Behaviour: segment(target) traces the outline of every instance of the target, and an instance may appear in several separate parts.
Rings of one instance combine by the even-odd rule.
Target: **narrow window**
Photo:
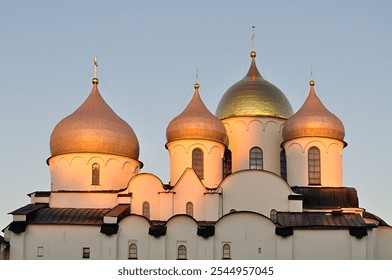
[[[84,258],[90,258],[90,248],[88,247],[83,247],[83,251],[82,256]]]
[[[187,258],[187,249],[185,245],[179,245],[178,248],[178,259],[181,260],[186,260]]]
[[[100,183],[100,165],[98,163],[94,163],[92,166],[92,185],[99,185]]]
[[[320,150],[316,147],[311,147],[308,151],[308,167],[309,185],[321,185],[321,173],[320,154]]]
[[[227,149],[224,153],[223,164],[223,179],[232,173],[232,155],[231,150]]]
[[[38,246],[37,249],[37,257],[43,257],[43,246]]]
[[[287,166],[286,155],[285,150],[281,150],[280,155],[280,168],[281,176],[286,182],[287,180]]]
[[[139,258],[137,256],[137,245],[135,243],[131,243],[129,246],[129,259],[135,259]]]
[[[231,259],[231,256],[230,245],[226,243],[226,244],[223,245],[223,258],[221,259]]]
[[[197,148],[195,148],[192,152],[192,167],[200,179],[204,179],[204,173],[203,160],[204,162],[203,156],[203,152],[201,149]]]
[[[249,168],[252,169],[263,169],[263,152],[261,148],[257,147],[252,147],[249,154]]]
[[[187,202],[186,205],[186,214],[190,216],[193,216],[193,203],[191,202]]]
[[[149,219],[150,219],[150,204],[147,202],[143,202],[142,208],[143,206],[142,212],[143,210],[143,216],[144,216]]]
[[[270,218],[275,224],[277,221],[277,213],[276,209],[271,209],[270,214]]]

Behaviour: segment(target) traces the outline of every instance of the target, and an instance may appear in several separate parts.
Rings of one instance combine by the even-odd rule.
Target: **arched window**
[[[224,153],[223,164],[223,179],[232,173],[232,154],[231,150],[227,149],[226,149]]]
[[[187,249],[185,245],[179,245],[178,248],[178,259],[181,260],[186,260],[187,258]]]
[[[138,258],[137,253],[137,245],[135,243],[131,243],[129,246],[129,259],[136,259]]]
[[[261,148],[257,147],[252,147],[249,153],[249,168],[252,169],[263,169],[263,152]]]
[[[287,166],[286,155],[285,150],[281,150],[280,155],[280,168],[281,176],[286,182],[287,180]]]
[[[308,151],[308,167],[309,185],[321,185],[321,171],[320,154],[320,150],[316,147],[311,147]]]
[[[187,202],[186,205],[186,214],[190,216],[193,216],[193,203],[191,202]]]
[[[203,152],[201,149],[197,148],[195,148],[192,152],[192,167],[200,179],[204,179],[204,173],[203,160],[204,162],[203,156]]]
[[[92,166],[92,185],[99,185],[100,183],[100,165],[98,163],[94,163]]]
[[[145,203],[144,201],[142,206],[143,206],[142,212],[143,210],[143,216],[144,216],[149,219],[150,219],[150,205],[149,203],[145,201]]]
[[[226,244],[223,245],[223,258],[221,259],[231,259],[231,256],[230,245],[226,243]]]

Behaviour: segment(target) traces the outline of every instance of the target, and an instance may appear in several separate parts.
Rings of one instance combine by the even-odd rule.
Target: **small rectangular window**
[[[83,251],[82,257],[85,258],[90,258],[90,249],[89,247],[85,247],[84,246]]]
[[[44,256],[43,253],[43,246],[38,246],[37,249],[37,257],[43,257]]]

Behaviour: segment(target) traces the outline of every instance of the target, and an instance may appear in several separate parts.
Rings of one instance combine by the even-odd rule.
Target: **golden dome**
[[[323,137],[337,139],[343,141],[345,134],[345,130],[343,124],[340,119],[330,112],[322,103],[316,94],[314,88],[314,81],[310,81],[310,91],[308,96],[301,108],[291,117],[287,120],[283,129],[283,140],[286,141],[297,138],[304,137]]]
[[[173,119],[169,124],[166,131],[166,137],[168,142],[185,139],[203,139],[215,141],[226,145],[228,138],[225,128],[221,121],[210,112],[204,104],[199,95],[199,84],[196,83],[194,87],[195,91],[191,100],[183,112]]]
[[[98,90],[98,79],[94,77],[92,91],[88,97],[80,107],[74,112],[59,122],[53,130],[50,141],[51,156],[70,153],[103,153],[123,156],[138,160],[139,154],[139,145],[138,140],[134,132],[130,126],[114,112],[104,100]]]
[[[281,90],[274,85],[263,78],[257,68],[255,62],[256,52],[252,50],[251,55],[252,60],[250,68],[246,76],[227,90],[221,99],[216,111],[216,116],[221,119],[233,117],[252,116],[266,116],[282,118],[286,119],[294,113],[288,100]]]

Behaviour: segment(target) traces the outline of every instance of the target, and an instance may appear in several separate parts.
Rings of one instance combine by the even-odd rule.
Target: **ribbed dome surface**
[[[50,141],[51,156],[70,153],[103,153],[123,156],[138,160],[139,154],[139,145],[138,140],[132,128],[113,111],[100,95],[97,85],[99,80],[95,79],[93,82],[93,88],[89,96],[79,108],[73,113],[65,118],[57,124],[52,133]]]
[[[283,140],[286,141],[297,138],[304,137],[323,137],[336,139],[344,141],[345,131],[342,121],[328,110],[322,103],[316,94],[314,88],[314,82],[310,81],[310,91],[308,96],[301,108],[291,117],[287,120],[283,129]]]
[[[198,91],[199,85],[195,83],[195,91],[192,99],[182,113],[173,119],[169,124],[166,131],[167,142],[185,139],[202,139],[215,141],[223,144],[227,144],[228,137],[224,126],[221,121],[208,110],[201,99]]]
[[[237,117],[250,116],[255,117],[266,116],[282,118],[286,119],[294,113],[288,100],[281,90],[271,83],[265,80],[261,75],[256,66],[255,59],[256,54],[253,50],[251,53],[252,60],[250,68],[246,76],[227,90],[221,99],[216,111],[216,115],[219,119],[223,119],[233,117]]]

